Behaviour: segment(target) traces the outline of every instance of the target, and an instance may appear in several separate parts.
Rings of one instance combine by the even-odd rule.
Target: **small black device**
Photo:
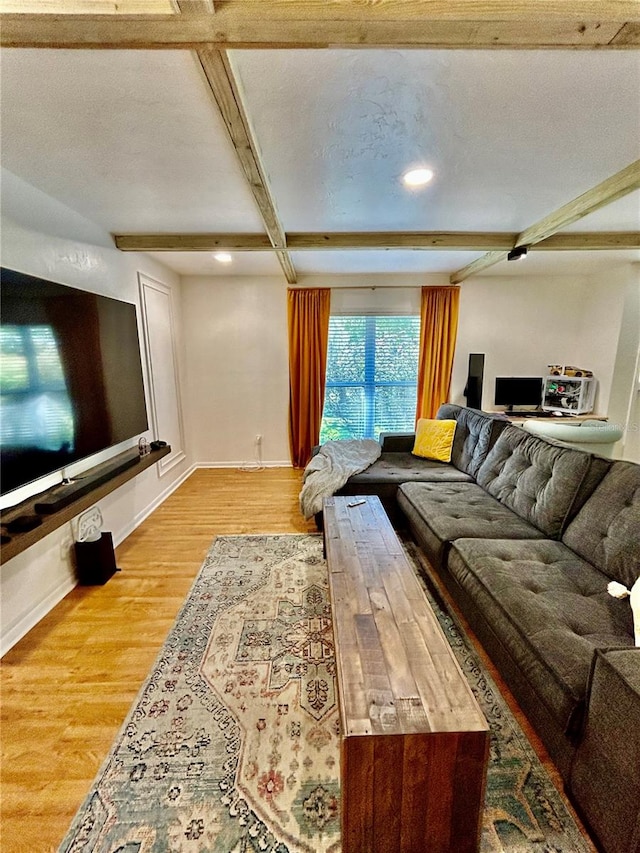
[[[508,252],[507,257],[508,261],[518,260],[527,255],[528,249],[526,246],[517,246]]]
[[[109,531],[102,533],[99,539],[91,541],[89,540],[75,543],[75,553],[79,584],[84,585],[104,585],[112,576],[118,570],[116,566],[112,535]]]
[[[469,353],[469,360],[467,382],[463,393],[466,398],[467,406],[474,409],[481,409],[482,399],[483,380],[485,356],[484,353]]]
[[[152,450],[158,450],[162,448],[167,446],[167,442],[160,440],[155,440],[150,443],[150,446]]]
[[[38,515],[32,514],[25,514],[16,517],[12,520],[5,523],[5,527],[9,533],[20,533],[27,532],[41,525],[43,520]]]
[[[119,473],[139,463],[139,456],[137,452],[133,452],[132,454],[123,458],[118,458],[109,465],[101,466],[99,471],[55,488],[34,505],[36,512],[43,514],[51,514],[60,510],[104,483],[112,479]]]

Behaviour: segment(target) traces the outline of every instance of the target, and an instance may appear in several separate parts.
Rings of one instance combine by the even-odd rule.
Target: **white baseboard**
[[[31,610],[22,617],[16,624],[0,637],[0,657],[6,653],[40,621],[70,592],[75,588],[77,582],[74,576],[70,576],[65,579]]]
[[[134,517],[131,523],[113,534],[115,547],[119,545],[159,506],[196,470],[201,468],[230,469],[237,469],[252,470],[252,463],[242,462],[198,462],[192,464],[182,475],[160,494],[141,512]],[[271,461],[262,463],[261,468],[292,467],[291,461]],[[261,469],[255,467],[256,473]]]
[[[259,471],[257,462],[246,461],[226,461],[222,462],[202,461],[195,464],[194,468],[206,468],[249,469],[254,468]],[[277,468],[281,467],[292,468],[291,460],[281,461],[277,461],[260,462],[260,468]]]
[[[77,580],[72,572],[66,577],[48,594],[24,614],[15,625],[0,634],[0,657],[8,651],[34,627],[70,592],[76,587]],[[131,522],[123,527],[113,531],[112,535],[115,547],[120,544],[174,491],[181,485],[194,470],[197,466],[193,465],[160,493],[155,499],[133,518]]]
[[[47,595],[31,609],[14,625],[5,633],[0,634],[0,656],[4,655],[61,601],[77,584],[76,578],[71,575],[66,577]],[[198,468],[231,468],[250,470],[255,463],[243,461],[234,462],[226,461],[224,462],[201,462],[192,464],[185,472],[160,493],[140,512],[133,517],[130,523],[112,532],[115,547],[119,545],[159,506]],[[271,461],[262,463],[262,468],[291,467],[291,461]],[[256,473],[260,470],[256,467]]]
[[[119,545],[159,506],[189,477],[198,466],[193,463],[181,476],[174,481],[165,489],[143,510],[134,516],[131,523],[115,532],[113,536],[115,546]]]

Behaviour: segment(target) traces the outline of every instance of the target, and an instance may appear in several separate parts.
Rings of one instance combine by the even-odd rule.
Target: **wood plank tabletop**
[[[340,702],[345,736],[375,734],[387,735],[426,732],[455,732],[488,731],[488,725],[459,666],[399,540],[377,496],[335,496],[324,501],[325,544],[329,569],[336,649]]]

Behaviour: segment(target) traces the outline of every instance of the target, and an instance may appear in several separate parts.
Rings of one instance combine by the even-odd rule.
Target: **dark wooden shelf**
[[[131,467],[117,473],[112,477],[57,511],[49,514],[36,513],[35,504],[50,498],[55,498],[61,487],[54,487],[2,512],[0,519],[3,534],[10,535],[11,539],[0,547],[0,562],[4,563],[21,553],[101,499],[152,466],[171,451],[171,447],[166,446],[139,458]],[[38,515],[43,522],[29,531],[7,534],[5,525],[22,515]],[[103,474],[108,475],[109,469],[117,466],[138,450],[133,448],[83,473],[82,477],[90,477]]]

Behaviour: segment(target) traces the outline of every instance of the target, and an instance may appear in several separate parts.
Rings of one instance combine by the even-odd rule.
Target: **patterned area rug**
[[[60,849],[61,853],[165,853],[170,850],[227,853],[334,853],[340,852],[339,785],[339,735],[330,605],[320,535],[283,535],[217,537],[152,671]],[[587,853],[588,849],[565,805],[496,688],[451,616],[426,592],[490,725],[492,740],[482,841],[482,853]]]

